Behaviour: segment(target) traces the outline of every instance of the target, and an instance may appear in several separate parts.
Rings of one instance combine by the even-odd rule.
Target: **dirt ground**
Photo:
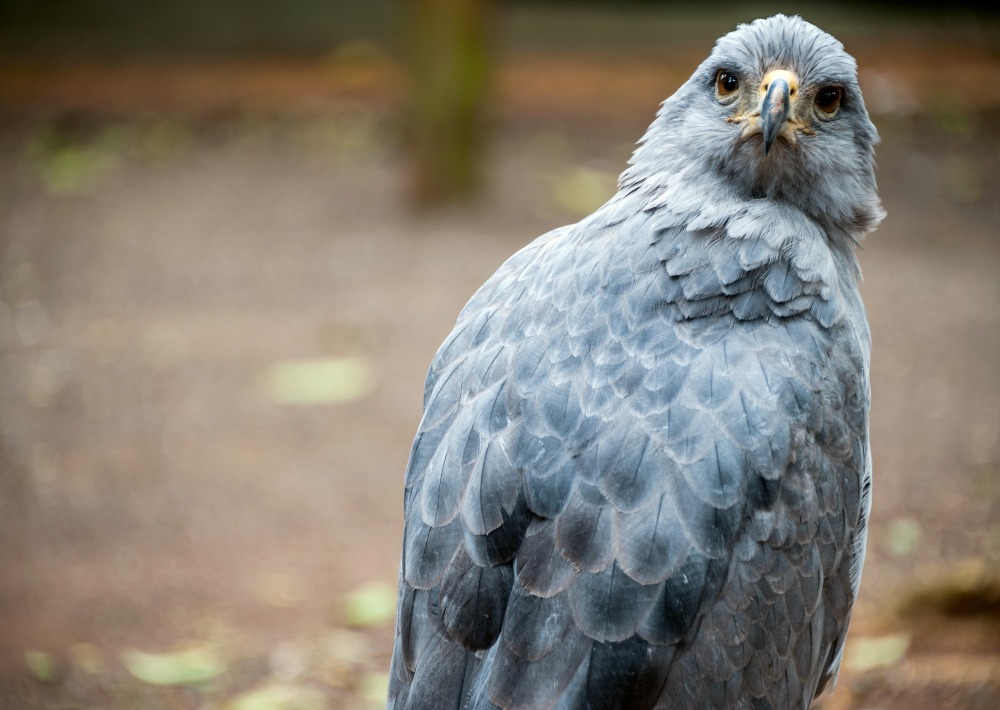
[[[407,209],[405,175],[388,108],[394,85],[374,70],[317,97],[311,88],[331,77],[302,78],[294,90],[274,78],[253,80],[254,67],[223,70],[213,92],[199,67],[177,68],[164,105],[146,106],[127,81],[95,107],[65,74],[84,69],[49,69],[46,81],[0,75],[0,612],[0,708],[377,708],[391,646],[391,621],[360,625],[344,603],[356,589],[394,588],[401,533],[401,476],[419,416],[425,368],[469,295],[504,259],[539,233],[576,219],[604,199],[652,113],[697,59],[680,62],[649,59],[618,84],[593,79],[616,74],[613,62],[519,60],[502,75],[485,195],[470,207],[429,215]],[[824,708],[1000,708],[1000,203],[1000,103],[986,77],[998,69],[993,55],[962,48],[930,58],[901,49],[868,47],[864,88],[883,135],[878,176],[889,219],[866,243],[861,258],[874,341],[872,434],[876,481],[870,550],[845,671]],[[276,367],[345,357],[361,367],[370,386],[332,402],[300,403],[274,386]],[[145,684],[128,671],[128,651],[163,652],[192,648],[204,650],[221,666],[210,681],[176,685]],[[96,88],[113,79],[98,67],[86,75]],[[249,87],[236,99],[226,93],[231,86]]]

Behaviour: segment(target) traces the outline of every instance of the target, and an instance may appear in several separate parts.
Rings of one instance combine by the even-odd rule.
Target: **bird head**
[[[876,192],[874,149],[879,137],[869,117],[857,79],[857,64],[838,40],[801,18],[778,15],[741,26],[720,38],[709,56],[674,95],[666,100],[632,160],[632,167],[623,177],[623,187],[640,182],[653,193],[660,188],[675,190],[674,208],[686,200],[723,199],[769,199],[787,202],[815,217],[830,220],[851,234],[860,234],[875,227],[883,215]],[[683,179],[670,179],[670,175],[684,175]]]

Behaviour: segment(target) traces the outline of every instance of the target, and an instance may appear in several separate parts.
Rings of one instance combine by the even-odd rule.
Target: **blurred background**
[[[402,473],[420,413],[425,369],[469,296],[508,256],[545,230],[577,220],[603,202],[657,108],[734,25],[782,9],[769,3],[484,2],[480,0],[287,0],[172,0],[150,4],[111,0],[7,0],[0,5],[0,708],[181,708],[247,710],[379,707],[385,691],[401,530]],[[881,193],[889,216],[860,254],[874,339],[872,434],[876,481],[869,557],[840,686],[822,708],[1000,708],[1000,17],[970,5],[857,3],[811,5],[803,16],[838,36],[859,60],[864,95],[884,140],[878,155]]]

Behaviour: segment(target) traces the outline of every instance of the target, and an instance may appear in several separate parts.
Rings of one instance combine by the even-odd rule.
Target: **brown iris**
[[[726,70],[720,70],[716,76],[716,89],[719,96],[723,97],[731,95],[738,90],[740,84],[739,79],[735,74]]]
[[[832,86],[827,86],[822,88],[817,92],[815,100],[816,106],[823,112],[831,115],[836,112],[841,102],[843,92],[840,87]]]

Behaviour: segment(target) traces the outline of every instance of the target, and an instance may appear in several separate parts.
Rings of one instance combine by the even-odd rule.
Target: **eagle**
[[[836,680],[865,555],[872,472],[869,444],[870,333],[860,293],[856,247],[884,216],[877,191],[873,150],[879,139],[858,86],[856,62],[835,38],[800,18],[778,15],[740,26],[720,39],[688,81],[663,103],[608,202],[578,223],[549,231],[512,256],[472,297],[430,365],[420,422],[405,474],[403,544],[388,706],[397,710],[806,708]]]

